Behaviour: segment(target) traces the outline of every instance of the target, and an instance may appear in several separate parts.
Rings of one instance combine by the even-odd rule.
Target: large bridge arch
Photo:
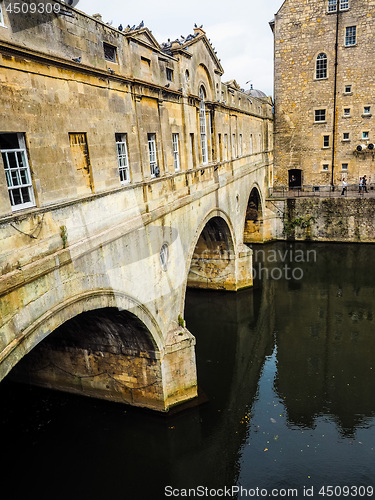
[[[162,334],[157,323],[148,309],[130,296],[122,292],[116,292],[112,290],[93,290],[72,297],[50,308],[47,312],[36,319],[31,321],[28,327],[22,332],[22,336],[15,339],[1,354],[1,360],[2,378],[10,371],[21,358],[27,354],[40,342],[60,326],[69,320],[84,312],[104,308],[116,308],[132,312],[146,326],[159,349],[163,346],[162,338]],[[12,321],[17,324],[17,315],[15,315]]]
[[[187,356],[185,360],[179,361],[179,346],[173,345],[173,338],[163,339],[159,325],[146,307],[127,294],[111,290],[95,290],[72,298],[58,305],[32,323],[23,334],[22,339],[9,350],[7,358],[2,362],[2,369],[5,369],[5,361],[13,379],[29,382],[40,386],[49,387],[65,391],[163,411],[183,400],[195,397],[196,389],[195,358]],[[182,390],[177,370],[188,372],[194,364],[191,384],[186,383]],[[191,349],[192,342],[188,332],[181,328],[184,338],[179,337],[186,344],[185,349]],[[95,345],[101,347],[95,350]]]

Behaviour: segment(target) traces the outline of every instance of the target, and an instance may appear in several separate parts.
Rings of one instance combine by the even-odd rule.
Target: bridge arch
[[[182,296],[182,310],[184,310],[186,291],[186,287],[225,290],[236,290],[240,287],[238,277],[238,255],[239,249],[237,243],[233,226],[230,219],[226,213],[217,208],[210,211],[202,221],[197,230],[190,248],[186,266],[186,275],[187,277]]]
[[[44,387],[51,387],[65,391],[151,408],[163,411],[168,408],[167,398],[165,394],[165,365],[169,363],[165,355],[161,332],[157,323],[145,306],[140,304],[128,295],[110,290],[96,290],[75,297],[57,306],[29,326],[18,346],[8,357],[9,369],[12,369],[11,377],[16,380],[25,381]]]
[[[3,356],[11,357],[16,348],[23,350],[21,355],[19,349],[17,357],[19,359],[60,326],[69,320],[84,312],[104,308],[115,308],[132,312],[146,327],[150,332],[156,345],[160,348],[163,346],[162,335],[161,331],[155,319],[147,308],[129,295],[119,291],[99,289],[101,290],[92,290],[72,297],[58,304],[51,308],[44,314],[34,321],[31,321],[27,329],[24,330],[21,337],[15,340],[8,348],[8,352],[3,352]],[[17,322],[16,318],[12,321]],[[15,364],[14,362],[10,368]]]
[[[244,243],[264,243],[263,226],[263,215],[264,211],[260,187],[256,184],[254,184],[251,189],[248,199],[244,219]]]

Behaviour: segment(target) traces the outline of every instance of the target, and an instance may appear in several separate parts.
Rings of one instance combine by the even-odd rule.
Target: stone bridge
[[[121,31],[104,23],[99,15],[92,17],[57,1],[63,10],[58,13],[36,13],[30,18],[3,8],[0,30],[0,63],[2,73],[0,103],[0,380],[7,376],[45,386],[164,411],[197,395],[195,340],[184,321],[186,287],[236,290],[252,285],[252,257],[247,242],[262,242],[271,236],[264,200],[273,176],[272,141],[272,99],[242,90],[235,80],[222,83],[223,67],[201,27],[182,40],[160,45],[147,27]]]
[[[259,154],[258,163],[244,165],[234,170],[230,164],[219,168],[209,167],[203,171],[185,173],[173,181],[181,184],[178,190],[170,190],[167,197],[163,194],[167,180],[157,179],[149,186],[147,204],[144,200],[142,187],[130,189],[125,198],[122,191],[51,209],[1,224],[3,242],[10,238],[16,247],[23,246],[25,263],[2,276],[0,282],[1,351],[0,356],[0,378],[4,378],[13,367],[12,377],[41,385],[162,410],[197,396],[194,338],[184,323],[184,305],[187,286],[235,291],[252,285],[252,252],[244,243],[268,239],[270,230],[263,221],[266,168],[263,154]],[[65,233],[65,247],[42,258],[50,233],[58,228]],[[42,231],[43,239],[35,237],[35,230]],[[199,190],[194,181],[199,177]]]

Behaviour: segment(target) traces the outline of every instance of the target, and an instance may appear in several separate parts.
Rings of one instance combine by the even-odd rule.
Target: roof
[[[224,83],[227,86],[237,90],[240,90],[240,85],[235,81],[237,80],[233,79],[229,81]]]
[[[263,98],[267,98],[267,95],[262,91],[258,89],[251,89],[247,91],[246,92],[246,93],[253,97]]]

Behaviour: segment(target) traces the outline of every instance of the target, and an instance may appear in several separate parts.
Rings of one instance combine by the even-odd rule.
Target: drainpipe
[[[332,149],[332,157],[331,180],[331,188],[334,192],[334,170],[336,147],[336,134],[337,112],[336,106],[337,96],[337,80],[338,58],[338,45],[339,23],[339,16],[340,12],[339,1],[337,1],[337,6],[336,29],[335,54],[334,77],[334,93],[333,112],[334,110],[333,121],[332,136],[333,140]]]

